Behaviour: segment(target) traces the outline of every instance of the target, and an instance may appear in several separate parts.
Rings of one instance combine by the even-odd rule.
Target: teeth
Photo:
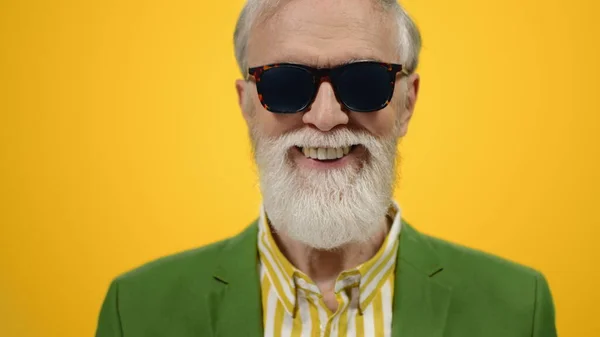
[[[304,147],[303,146],[302,151],[306,157],[314,159],[323,160],[332,160],[341,158],[349,153],[351,148],[349,145],[344,147],[332,148],[326,148]]]
[[[318,148],[318,158],[319,160],[323,160],[327,159],[327,150],[324,148]]]

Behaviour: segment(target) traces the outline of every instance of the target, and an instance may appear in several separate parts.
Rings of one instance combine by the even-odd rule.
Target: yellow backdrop
[[[69,337],[93,335],[101,302],[111,278],[149,260],[233,235],[255,218],[260,201],[244,123],[236,105],[234,81],[238,76],[232,49],[232,31],[243,0],[223,1],[195,0],[146,1],[1,0],[0,9],[0,337]],[[556,301],[558,327],[562,336],[600,336],[599,253],[600,93],[598,1],[518,0],[405,0],[405,4],[422,29],[424,40],[421,68],[422,90],[409,134],[400,146],[403,159],[402,180],[396,194],[406,218],[422,231],[488,251],[537,268],[547,275]]]

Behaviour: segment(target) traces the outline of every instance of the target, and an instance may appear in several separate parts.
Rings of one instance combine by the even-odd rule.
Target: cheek
[[[301,113],[291,114],[276,114],[266,110],[260,105],[254,107],[253,126],[263,135],[269,137],[278,137],[284,134],[299,128],[303,126]]]
[[[395,123],[397,122],[398,110],[390,105],[379,111],[368,113],[364,113],[352,112],[355,123],[360,127],[366,130],[374,136],[383,137],[389,136],[393,132]]]

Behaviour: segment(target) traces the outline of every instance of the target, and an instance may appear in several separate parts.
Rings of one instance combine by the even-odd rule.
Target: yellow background
[[[0,0],[0,337],[92,336],[98,311],[110,279],[153,258],[205,244],[237,233],[257,215],[259,196],[244,123],[236,105],[234,81],[238,76],[232,49],[232,32],[242,1],[175,0],[161,1]],[[400,148],[403,157],[402,180],[396,194],[406,218],[422,231],[488,251],[537,268],[546,274],[555,298],[558,328],[562,336],[600,336],[599,210],[598,206],[600,138],[599,3],[593,0],[557,1],[405,0],[405,5],[421,27],[424,39],[421,94],[409,133]]]

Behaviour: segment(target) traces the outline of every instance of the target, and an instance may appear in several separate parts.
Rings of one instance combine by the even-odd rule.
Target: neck
[[[375,255],[383,243],[388,232],[391,223],[386,215],[381,221],[386,224],[381,231],[371,238],[363,242],[357,243],[352,243],[330,250],[319,250],[302,243],[295,241],[290,238],[283,232],[273,232],[273,236],[280,250],[284,255],[294,266],[307,275],[318,285],[322,292],[332,291],[337,278],[342,271],[354,268],[367,261]]]

